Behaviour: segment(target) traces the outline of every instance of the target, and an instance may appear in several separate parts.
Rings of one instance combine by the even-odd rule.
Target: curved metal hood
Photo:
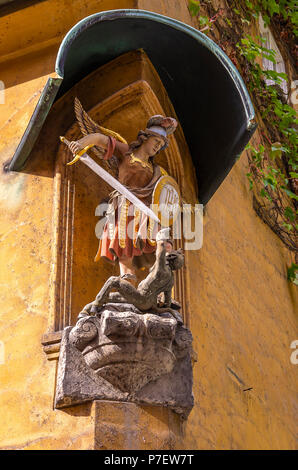
[[[254,111],[248,92],[238,71],[218,45],[197,30],[179,21],[151,12],[140,10],[115,10],[98,13],[87,17],[75,25],[67,34],[61,44],[56,61],[56,71],[60,78],[49,79],[25,133],[10,164],[9,170],[20,170],[26,162],[43,123],[55,99],[59,98],[76,83],[92,71],[124,53],[141,48],[146,52],[160,77],[171,100],[183,129],[196,170],[200,203],[206,204],[231,169],[255,130]]]

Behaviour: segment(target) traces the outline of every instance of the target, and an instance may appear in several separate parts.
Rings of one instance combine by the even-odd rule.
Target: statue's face
[[[164,143],[163,139],[158,137],[152,136],[151,136],[141,145],[149,156],[153,156],[163,147]]]

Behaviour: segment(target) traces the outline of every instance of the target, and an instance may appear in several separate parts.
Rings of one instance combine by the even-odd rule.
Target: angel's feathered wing
[[[75,114],[81,131],[84,136],[93,133],[100,133],[109,136],[113,137],[119,141],[127,144],[126,140],[119,134],[111,130],[105,128],[101,126],[93,120],[83,108],[81,103],[77,97],[75,97],[74,106]],[[95,146],[91,149],[97,157],[102,158],[105,152],[105,150],[97,146]],[[115,172],[117,168],[117,159],[113,157],[107,162],[111,170]]]

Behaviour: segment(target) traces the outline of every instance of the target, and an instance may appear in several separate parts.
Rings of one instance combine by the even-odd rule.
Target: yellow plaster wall
[[[5,103],[1,105],[0,116],[0,128],[5,136],[0,143],[0,149],[6,153],[7,161],[11,159],[27,126],[43,89],[49,77],[55,77],[55,63],[58,50],[63,37],[77,22],[90,15],[101,11],[125,8],[134,8],[136,3],[134,0],[47,0],[19,10],[13,13],[0,17],[0,79],[5,85]]]
[[[208,205],[204,219],[204,247],[198,252],[190,254],[188,266],[190,279],[195,279],[196,293],[193,297],[190,315],[190,326],[195,339],[195,348],[199,359],[194,369],[194,391],[196,404],[187,425],[186,436],[186,447],[220,449],[295,449],[297,445],[296,435],[297,427],[297,366],[290,363],[290,344],[297,336],[297,288],[287,281],[287,268],[294,260],[278,238],[258,217],[252,207],[252,195],[249,191],[246,179],[246,157],[244,153]]]
[[[294,286],[286,281],[286,266],[290,264],[290,255],[276,236],[255,214],[246,179],[246,158],[244,154],[210,202],[204,220],[204,242],[202,250],[188,254],[188,268],[192,286],[190,312],[191,327],[198,359],[194,371],[195,406],[184,428],[184,444],[176,440],[154,440],[154,435],[180,434],[179,426],[173,419],[151,410],[140,417],[140,433],[151,426],[155,434],[148,439],[148,448],[184,446],[195,449],[295,448],[295,395],[297,367],[290,363],[290,343],[297,338],[297,297]],[[4,363],[0,365],[0,448],[51,449],[96,449],[96,436],[106,436],[110,416],[112,424],[123,411],[101,406],[106,428],[98,427],[100,415],[96,404],[79,406],[65,411],[53,411],[53,402],[56,368],[55,361],[48,362],[39,342],[49,327],[49,286],[52,234],[53,169],[51,156],[45,154],[42,162],[33,162],[29,172],[3,173],[3,164],[11,158],[30,117],[48,76],[54,72],[54,63],[60,39],[78,20],[96,11],[115,8],[133,8],[136,2],[122,1],[63,1],[50,0],[0,19],[2,46],[0,63],[2,67],[0,79],[9,84],[4,105],[0,104],[0,280],[1,286],[0,309],[1,314],[0,339],[4,346]],[[137,7],[158,12],[192,24],[184,1],[172,0],[154,1],[140,0]],[[127,446],[119,435],[114,442],[115,447]]]

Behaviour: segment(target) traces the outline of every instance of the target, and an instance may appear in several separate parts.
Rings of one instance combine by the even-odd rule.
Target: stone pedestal
[[[80,318],[75,327],[67,327],[63,333],[58,368],[55,408],[61,408],[94,400],[105,400],[117,402],[128,402],[140,405],[150,405],[168,408],[179,415],[182,419],[186,419],[193,405],[192,386],[192,369],[190,356],[192,339],[190,331],[179,320],[179,314],[175,318],[169,313],[160,314],[143,313],[130,304],[107,304],[97,315]]]

